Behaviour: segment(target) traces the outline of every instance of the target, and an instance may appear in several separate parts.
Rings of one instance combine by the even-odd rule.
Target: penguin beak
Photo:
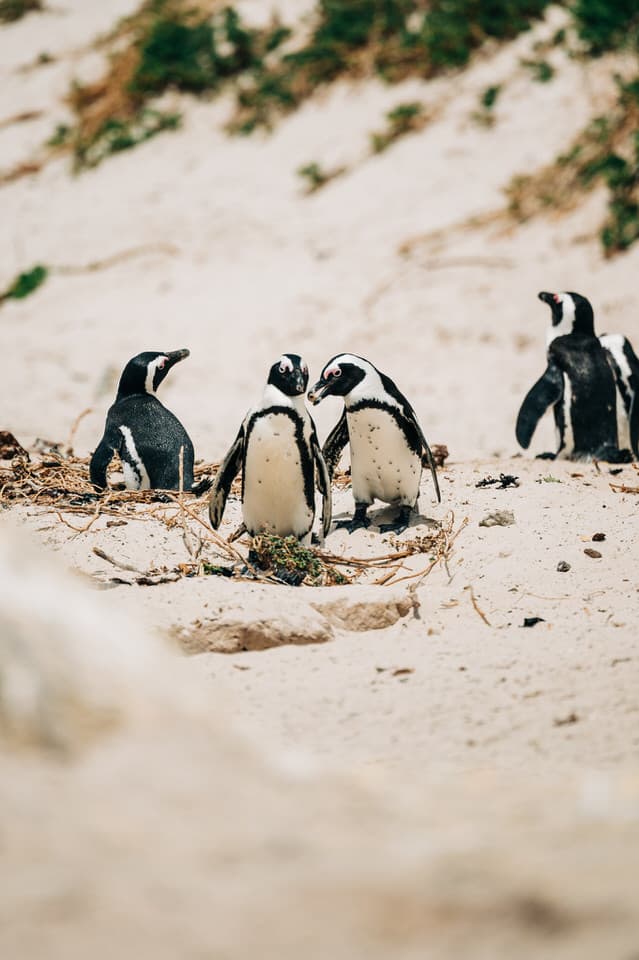
[[[538,294],[538,298],[552,307],[556,302],[556,294],[551,293],[542,291]]]
[[[330,390],[331,385],[330,381],[325,381],[319,380],[308,393],[308,399],[313,405],[317,405],[327,394]]]
[[[165,354],[168,359],[167,367],[169,368],[182,360],[186,358],[190,355],[190,351],[187,349],[181,349],[173,352],[168,352]]]

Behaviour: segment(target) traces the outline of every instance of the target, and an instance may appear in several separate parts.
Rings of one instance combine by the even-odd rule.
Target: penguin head
[[[340,354],[331,359],[324,367],[320,378],[308,394],[309,399],[313,404],[317,404],[328,395],[345,397],[360,383],[376,369],[371,364],[362,358],[349,354]]]
[[[585,297],[573,292],[556,293],[540,292],[537,297],[549,305],[552,313],[552,325],[548,333],[548,344],[557,337],[573,334],[589,336],[594,336],[594,316],[591,304]]]
[[[307,364],[298,354],[284,354],[271,366],[267,383],[275,387],[288,397],[297,397],[303,395],[307,388],[309,374]]]
[[[189,355],[189,349],[183,349],[175,351],[163,353],[155,351],[142,352],[130,360],[125,367],[120,379],[117,397],[122,398],[137,394],[146,394],[154,395],[172,366]]]

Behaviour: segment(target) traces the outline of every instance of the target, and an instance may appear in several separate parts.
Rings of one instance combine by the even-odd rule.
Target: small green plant
[[[341,167],[328,171],[323,170],[318,163],[311,163],[300,167],[297,171],[298,175],[306,181],[306,193],[309,194],[315,192],[340,175],[345,172],[345,168]]]
[[[0,0],[0,22],[13,22],[18,20],[30,12],[41,11],[43,8],[42,0]]]
[[[522,59],[520,64],[531,71],[532,78],[535,82],[544,83],[548,82],[555,76],[555,71],[551,64],[544,60],[532,60]]]
[[[46,145],[53,148],[67,145],[72,137],[72,128],[65,124],[58,124],[53,134],[46,143]]]
[[[380,153],[387,149],[393,142],[411,132],[416,132],[424,127],[428,119],[427,115],[421,102],[409,102],[397,106],[386,114],[387,124],[387,130],[380,132],[375,132],[370,135],[371,148],[374,153]]]
[[[95,167],[107,157],[131,148],[166,130],[176,130],[181,124],[181,115],[174,113],[165,113],[155,110],[143,109],[129,121],[108,118],[90,139],[84,140],[78,139],[74,146],[76,170]]]
[[[480,98],[480,102],[482,107],[487,110],[492,110],[494,107],[501,92],[501,85],[493,85],[486,88],[483,92]]]
[[[0,302],[9,299],[23,299],[30,295],[44,283],[47,278],[49,272],[47,267],[41,265],[37,265],[30,269],[20,274],[0,296]]]
[[[563,483],[560,479],[555,477],[551,475],[546,476],[541,478],[536,481],[539,483]]]
[[[484,90],[479,99],[480,109],[472,113],[472,119],[481,126],[488,127],[494,126],[495,122],[495,115],[493,110],[502,89],[501,85],[491,85]]]
[[[330,585],[348,582],[345,577],[332,566],[326,563],[313,549],[304,547],[296,537],[292,536],[283,538],[273,535],[262,534],[252,539],[249,561],[262,570],[270,572],[279,579],[294,585],[304,584],[313,585]]]

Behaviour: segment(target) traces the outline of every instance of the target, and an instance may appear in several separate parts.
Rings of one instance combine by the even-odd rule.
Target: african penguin
[[[392,530],[398,532],[408,527],[411,510],[417,505],[424,453],[431,471],[437,497],[441,503],[441,499],[434,459],[413,409],[392,380],[367,360],[351,354],[339,354],[326,364],[319,380],[309,393],[309,398],[315,405],[328,395],[343,396],[345,406],[340,419],[327,439],[322,451],[331,476],[338,463],[343,449],[350,440],[352,485],[355,504],[353,520],[341,523],[351,531],[370,524],[366,510],[375,498],[400,507],[396,522],[380,526],[381,531]]]
[[[608,353],[595,334],[593,310],[588,300],[577,293],[555,293],[539,292],[539,298],[551,307],[553,323],[547,333],[547,369],[524,399],[517,418],[516,437],[521,446],[527,449],[538,422],[549,407],[553,407],[557,439],[557,451],[540,454],[542,459],[554,459],[559,456],[575,460],[600,459],[617,463],[632,460],[631,450],[619,448],[617,420],[617,386]]]
[[[330,480],[319,445],[314,424],[305,403],[305,393],[308,382],[308,368],[302,358],[294,354],[285,354],[271,367],[260,405],[249,411],[215,478],[209,505],[210,523],[215,530],[219,527],[233,480],[242,468],[242,502],[244,523],[249,534],[269,533],[284,537],[292,535],[309,544],[315,515],[315,485],[323,496],[322,529],[325,537],[330,527],[332,510]]]
[[[90,461],[90,479],[95,486],[104,489],[107,484],[106,470],[114,454],[118,453],[122,462],[125,484],[128,489],[153,489],[178,490],[180,486],[180,457],[182,457],[182,482],[184,490],[191,491],[194,483],[193,471],[194,459],[193,445],[181,422],[156,398],[156,391],[170,370],[176,363],[189,356],[189,350],[184,349],[171,352],[144,352],[131,359],[125,367],[120,379],[115,402],[108,411],[104,434]]]

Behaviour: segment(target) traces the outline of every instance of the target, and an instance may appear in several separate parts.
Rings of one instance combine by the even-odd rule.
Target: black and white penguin
[[[325,442],[322,452],[331,476],[338,463],[343,449],[350,440],[352,486],[356,510],[351,521],[340,524],[351,531],[370,524],[366,510],[375,499],[401,507],[396,521],[379,527],[382,531],[391,530],[399,532],[408,526],[411,511],[417,504],[424,455],[430,468],[438,502],[441,498],[434,460],[428,444],[413,409],[392,380],[367,360],[351,354],[339,354],[326,364],[319,380],[309,393],[309,398],[315,405],[329,395],[344,397],[344,408],[341,418]]]
[[[620,334],[604,334],[598,338],[605,349],[614,374],[617,390],[617,409],[618,443],[620,448],[630,448],[635,459],[639,459],[639,361],[628,339]]]
[[[194,483],[194,451],[192,442],[182,424],[157,398],[156,391],[168,372],[176,363],[189,356],[187,348],[171,352],[144,352],[128,361],[121,376],[115,401],[108,411],[104,434],[90,461],[90,480],[96,487],[105,488],[107,484],[106,470],[116,451],[121,459],[126,487],[133,490],[146,489],[178,490],[180,486],[180,455],[182,459],[182,481],[184,490],[191,491]]]
[[[553,407],[557,438],[557,451],[540,454],[544,460],[559,457],[576,460],[600,459],[616,463],[627,462],[633,458],[629,449],[620,449],[617,422],[617,386],[608,353],[594,332],[594,313],[587,298],[573,292],[559,293],[539,292],[539,298],[550,306],[552,313],[552,324],[547,333],[547,369],[525,397],[517,418],[516,435],[521,447],[528,448],[538,422],[549,407]]]
[[[271,368],[260,406],[249,411],[215,478],[209,505],[210,523],[215,530],[219,527],[233,480],[242,468],[242,503],[244,523],[249,534],[269,533],[284,537],[292,535],[305,542],[310,543],[315,513],[315,485],[323,496],[322,529],[325,537],[330,529],[332,510],[330,479],[320,448],[314,424],[305,403],[305,393],[308,382],[308,368],[302,358],[294,354],[284,354]]]

